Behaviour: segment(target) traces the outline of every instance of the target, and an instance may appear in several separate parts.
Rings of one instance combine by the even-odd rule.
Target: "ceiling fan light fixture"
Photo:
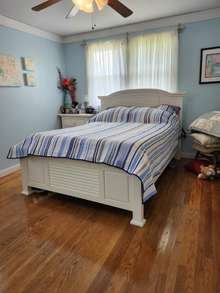
[[[97,5],[98,10],[102,10],[107,5],[123,17],[126,18],[132,15],[133,11],[130,9],[119,0],[72,0],[72,1],[74,5],[66,17],[67,18],[73,17],[77,14],[79,10],[83,11],[87,13],[93,13]],[[36,6],[32,7],[33,12],[34,11],[40,11],[45,9],[53,5],[62,1],[64,0],[43,0],[45,1]]]
[[[72,1],[78,9],[87,13],[93,13],[94,11],[93,0],[72,0]]]
[[[95,0],[97,6],[99,10],[101,10],[108,4],[108,0]]]

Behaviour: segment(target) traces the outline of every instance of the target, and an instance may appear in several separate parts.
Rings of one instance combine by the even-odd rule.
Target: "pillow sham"
[[[92,117],[89,121],[90,122],[127,122],[128,118],[128,115],[132,108],[120,106],[120,107],[109,108],[109,109],[103,111]]]
[[[160,104],[157,108],[164,111],[167,111],[171,113],[176,113],[178,116],[181,110],[181,107],[173,105],[163,104],[161,106]]]
[[[90,119],[89,122],[121,122],[142,123],[153,123],[151,124],[167,123],[171,121],[176,114],[174,113],[156,108],[144,107],[124,107],[120,106],[122,107],[117,107],[108,109],[101,112]]]
[[[146,123],[146,124],[150,123],[154,124],[167,123],[172,120],[172,119],[175,114],[167,111],[156,108],[144,107],[136,107],[132,109],[131,110],[129,113],[127,122],[140,123]]]

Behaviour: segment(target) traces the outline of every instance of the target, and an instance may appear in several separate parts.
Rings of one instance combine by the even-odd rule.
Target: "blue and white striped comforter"
[[[112,123],[95,122],[85,125],[77,127],[38,133],[28,137],[20,143],[12,147],[9,152],[8,157],[10,159],[24,158],[30,156],[36,156],[62,158],[81,160],[97,163],[102,163],[119,168],[132,175],[136,175],[140,179],[142,184],[143,200],[144,202],[152,196],[156,194],[155,182],[170,161],[177,147],[178,143],[179,124],[177,119],[174,115],[172,120],[166,124],[120,123],[116,122]]]

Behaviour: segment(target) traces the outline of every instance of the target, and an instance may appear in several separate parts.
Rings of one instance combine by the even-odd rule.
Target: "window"
[[[149,34],[135,37],[131,38],[129,42],[129,86],[132,88],[157,88],[173,92],[177,90],[178,68],[178,31],[173,31],[171,32],[166,32]]]
[[[87,68],[88,88],[88,92],[89,102],[94,106],[99,106],[100,102],[97,96],[107,95],[111,93],[125,88],[126,82],[127,71],[126,58],[126,53],[127,47],[126,40],[120,40],[113,40],[109,41],[92,43],[88,45],[87,50]]]
[[[175,91],[177,87],[178,42],[178,35],[177,31],[155,33],[147,34],[131,37],[129,40],[123,39],[95,42],[88,44],[87,49],[87,65],[88,93],[89,101],[93,106],[98,107],[100,103],[98,96],[106,95],[119,90],[127,88],[157,88],[169,91]]]

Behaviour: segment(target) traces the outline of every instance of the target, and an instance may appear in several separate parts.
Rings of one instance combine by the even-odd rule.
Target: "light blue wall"
[[[36,65],[37,81],[37,87],[30,88],[25,86],[14,88],[4,87],[0,87],[0,170],[7,168],[18,162],[9,160],[6,159],[9,146],[20,141],[26,136],[35,131],[57,128],[57,116],[58,110],[62,102],[62,96],[57,87],[57,78],[56,65],[64,69],[63,47],[61,44],[28,34],[11,29],[0,27],[0,54],[4,54],[16,56],[18,60],[22,57],[32,57]]]
[[[77,97],[81,102],[87,93],[86,84],[86,63],[84,50],[79,43],[67,44],[63,45],[28,34],[1,27],[0,30],[0,54],[6,54],[18,57],[29,56],[33,58],[36,64],[36,68],[38,84],[37,87],[31,88],[27,87],[13,88],[0,88],[0,170],[7,168],[16,163],[16,161],[11,161],[6,159],[9,146],[21,140],[27,135],[36,131],[56,128],[58,124],[56,115],[60,106],[62,101],[62,96],[56,87],[57,79],[56,65],[64,69],[69,77],[73,76],[77,78],[78,82],[78,88]],[[185,29],[180,35],[179,81],[179,90],[187,92],[184,103],[184,123],[185,127],[199,115],[204,112],[215,109],[220,110],[220,84],[199,85],[200,49],[205,47],[220,46],[220,19],[197,23],[187,24]],[[188,139],[184,144],[184,151],[191,152],[191,144]]]
[[[200,57],[200,49],[205,47],[220,46],[220,19],[206,21],[195,23],[187,24],[184,30],[180,35],[180,45],[179,68],[179,87],[180,91],[185,91],[187,94],[184,101],[184,124],[185,128],[200,114],[210,110],[216,109],[220,110],[220,84],[199,85]],[[78,80],[78,97],[83,98],[86,94],[86,70],[84,48],[78,43],[64,44],[64,52],[67,74],[70,76],[75,76]],[[190,139],[187,139],[184,143],[184,152],[192,152]]]
[[[200,60],[200,52],[201,48],[220,46],[220,18],[215,20],[205,21],[186,25],[186,28],[180,36],[180,52],[179,75],[179,87],[181,91],[186,91],[187,95],[184,101],[184,111],[183,115],[185,128],[197,117],[204,112],[212,110],[220,110],[220,84],[206,84],[200,85],[199,82]],[[187,152],[191,152],[191,142],[188,138],[184,145],[184,150]]]
[[[68,77],[75,77],[77,80],[77,100],[81,102],[83,102],[85,97],[87,93],[87,88],[86,67],[86,59],[84,47],[82,47],[80,43],[74,43],[72,44],[64,44],[64,49],[65,63],[66,73]]]

